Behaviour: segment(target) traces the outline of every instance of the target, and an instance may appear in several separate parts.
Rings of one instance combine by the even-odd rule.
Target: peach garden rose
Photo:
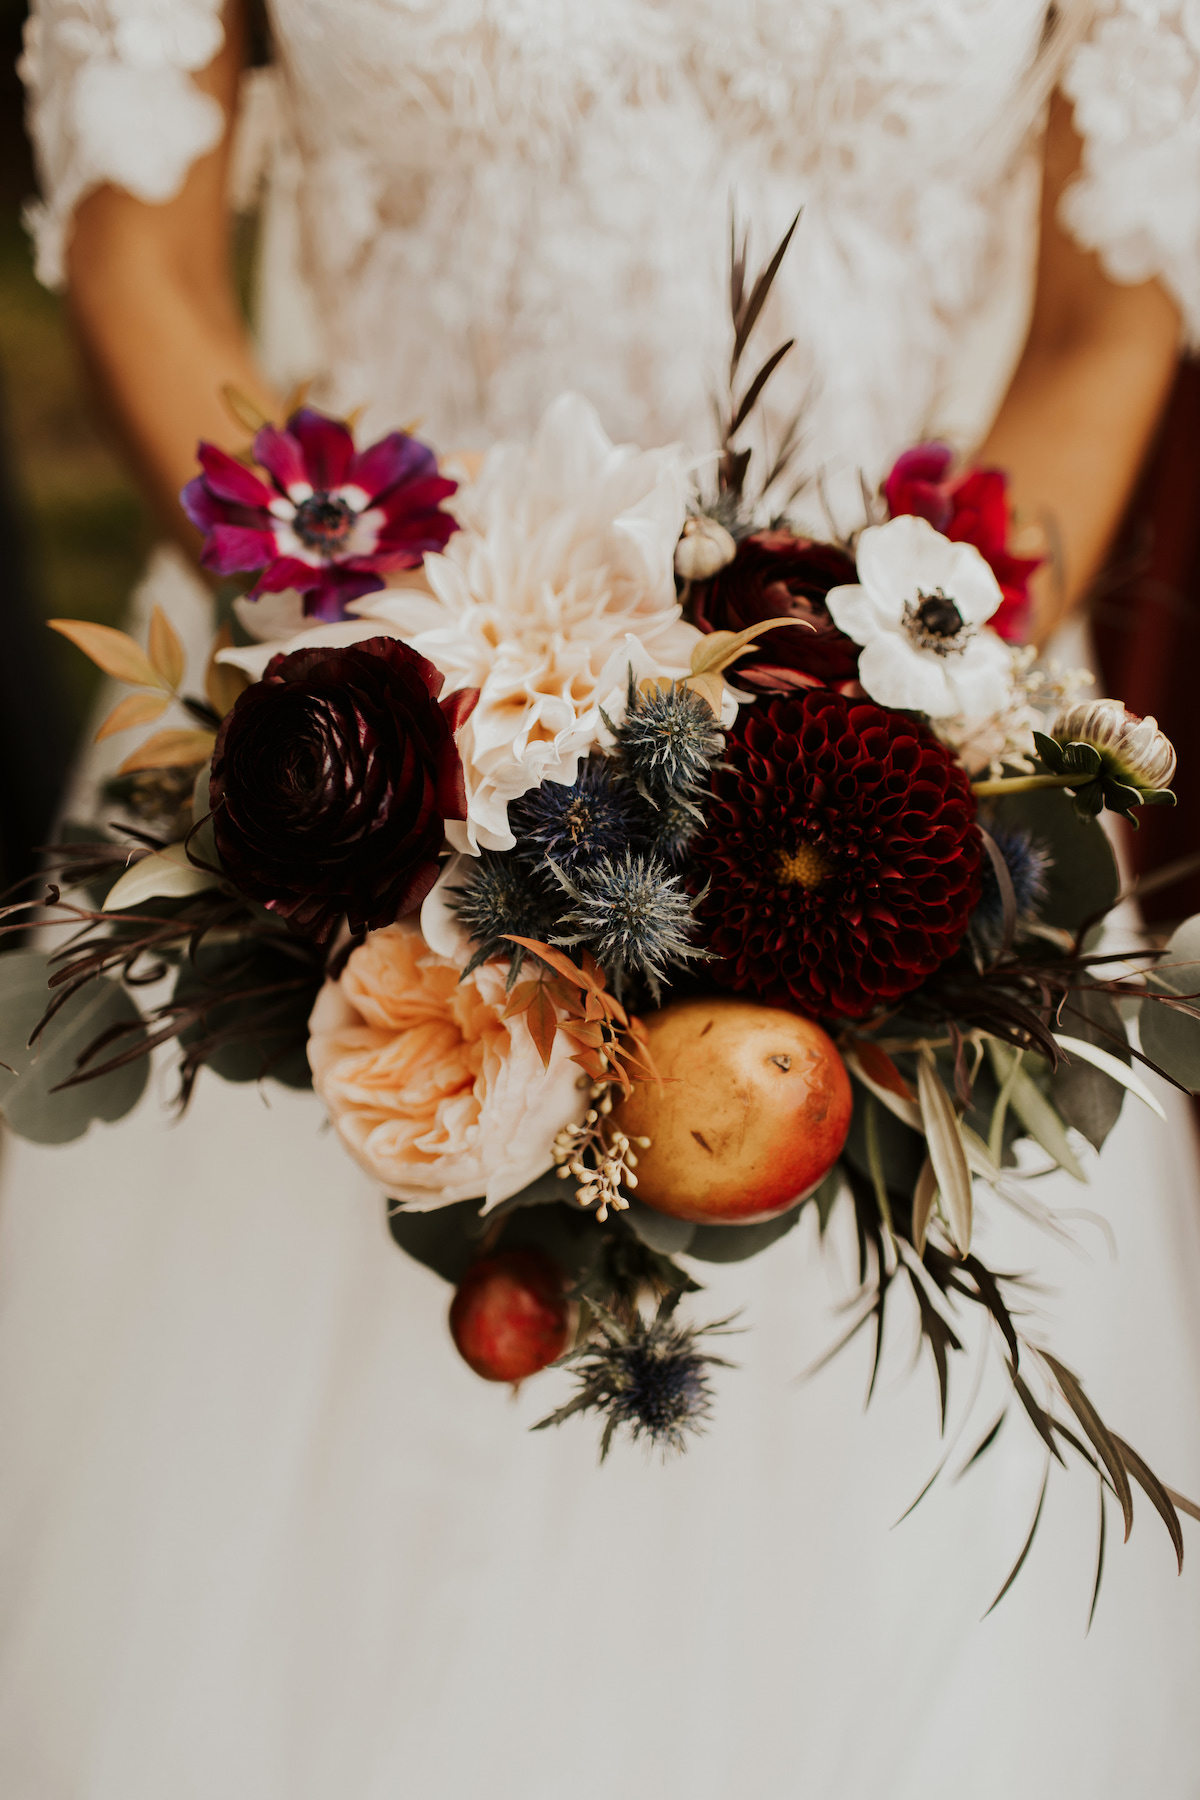
[[[553,1167],[553,1142],[565,1122],[579,1119],[586,1104],[566,1039],[556,1038],[549,1068],[544,1070],[523,1016],[504,1021],[505,973],[502,965],[486,964],[461,981],[459,962],[430,951],[416,927],[401,923],[370,933],[351,953],[339,980],[325,982],[311,1016],[308,1052],[315,1085],[346,1148],[392,1197],[417,1211],[481,1196],[486,1212]]]

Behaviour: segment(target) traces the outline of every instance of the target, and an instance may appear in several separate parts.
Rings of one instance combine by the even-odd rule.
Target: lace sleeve
[[[1159,277],[1183,310],[1185,334],[1193,346],[1200,344],[1200,5],[1197,0],[1102,0],[1092,29],[1067,66],[1061,86],[1074,105],[1076,124],[1084,143],[1082,173],[1063,195],[1059,216],[1079,243],[1098,252],[1110,277],[1129,284]]]
[[[214,98],[199,91],[189,73],[207,66],[222,47],[221,0],[33,0],[20,68],[28,93],[28,116],[43,198],[29,207],[26,218],[35,240],[38,278],[53,288],[63,285],[65,246],[74,209],[89,189],[110,182],[146,202],[161,203],[177,194],[193,161],[218,144],[225,126],[222,108]]]

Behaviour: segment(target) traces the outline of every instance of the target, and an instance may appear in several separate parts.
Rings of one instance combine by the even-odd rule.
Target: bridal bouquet
[[[962,1308],[984,1309],[1009,1368],[1012,1393],[1055,1460],[1075,1452],[1131,1521],[1133,1483],[1147,1491],[1182,1557],[1179,1499],[1100,1418],[1078,1377],[1022,1328],[1018,1279],[990,1270],[972,1248],[975,1205],[1009,1205],[1052,1232],[1065,1229],[1027,1183],[1052,1165],[1082,1180],[1128,1095],[1158,1109],[1140,1064],[1191,1090],[1200,1084],[1200,919],[1136,953],[1101,941],[1120,882],[1099,814],[1168,802],[1176,756],[1154,722],[1039,671],[1022,640],[1033,560],[1013,554],[1005,479],[927,443],[902,455],[852,533],[817,541],[794,525],[785,476],[795,432],[752,489],[745,423],[786,345],[744,383],[740,363],[787,240],[755,282],[735,256],[730,401],[706,482],[676,450],[612,445],[591,405],[568,394],[550,407],[532,443],[496,446],[469,476],[404,431],[360,448],[349,425],[298,401],[282,426],[261,420],[243,457],[205,445],[184,502],[216,575],[256,574],[215,644],[198,696],[171,625],[156,611],[146,647],[97,624],[55,623],[129,692],[99,735],[151,727],[104,792],[108,821],[58,845],[49,896],[7,908],[9,932],[35,917],[70,927],[65,943],[0,957],[0,1100],[13,1130],[56,1142],[130,1111],[144,1088],[149,1052],[174,1042],[184,1104],[202,1066],[227,1080],[313,1085],[348,1153],[380,1184],[396,1242],[454,1284],[449,1324],[460,1353],[486,1379],[512,1383],[565,1361],[575,1389],[546,1425],[580,1411],[667,1449],[710,1412],[711,1338],[732,1324],[687,1319],[704,1265],[757,1255],[794,1227],[803,1207],[853,1209],[863,1284],[849,1333],[873,1324],[878,1355],[886,1306],[906,1287],[938,1375],[943,1421]]]

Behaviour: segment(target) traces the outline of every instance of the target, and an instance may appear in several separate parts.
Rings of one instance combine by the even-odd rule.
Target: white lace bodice
[[[1086,146],[1083,176],[1065,197],[1064,221],[1120,281],[1162,276],[1200,336],[1200,0],[1063,0],[1047,14],[1046,0],[272,0],[278,63],[273,232],[268,230],[267,350],[276,367],[297,360],[294,300],[306,288],[312,336],[298,358],[319,367],[325,399],[348,406],[368,401],[373,424],[419,418],[441,444],[476,444],[529,429],[553,393],[575,386],[594,399],[614,436],[709,441],[708,393],[727,353],[725,278],[731,196],[762,255],[799,206],[804,216],[760,341],[799,340],[773,387],[777,418],[808,393],[807,468],[874,468],[933,425],[953,428],[964,359],[977,401],[1021,339],[1032,258],[1037,167],[1029,147],[1047,92],[1057,78],[1073,99]],[[221,129],[216,107],[189,80],[220,43],[219,0],[35,0],[25,63],[45,198],[33,214],[43,279],[61,280],[64,235],[81,193],[107,179],[152,202],[170,195]]]

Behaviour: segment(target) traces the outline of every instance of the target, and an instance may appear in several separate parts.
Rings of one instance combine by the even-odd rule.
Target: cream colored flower
[[[504,968],[487,964],[460,982],[460,964],[430,951],[415,925],[398,924],[370,934],[351,954],[338,981],[326,981],[310,1019],[308,1052],[315,1087],[347,1149],[392,1197],[416,1211],[481,1196],[486,1212],[553,1167],[555,1138],[565,1123],[579,1120],[586,1104],[566,1038],[556,1037],[549,1068],[545,1071],[523,1016],[505,1021]]]
[[[450,505],[461,526],[442,554],[425,557],[423,593],[407,583],[350,603],[355,621],[306,626],[286,642],[222,653],[257,679],[271,654],[309,644],[342,644],[382,633],[399,636],[435,664],[446,678],[445,692],[478,687],[481,699],[457,738],[467,785],[468,819],[447,829],[458,851],[512,848],[507,804],[545,780],[572,783],[582,756],[606,736],[602,717],[623,718],[631,668],[636,678],[686,676],[700,632],[682,620],[675,589],[674,555],[686,514],[686,465],[678,447],[649,451],[610,443],[591,404],[568,393],[549,406],[531,445],[498,444],[485,457],[477,480],[460,489]],[[738,702],[726,686],[723,723],[732,725]]]
[[[1099,697],[1064,709],[1054,721],[1050,735],[1059,744],[1083,743],[1097,750],[1107,774],[1137,792],[1167,790],[1176,770],[1176,751],[1153,716],[1142,717],[1129,711],[1120,701]]]

